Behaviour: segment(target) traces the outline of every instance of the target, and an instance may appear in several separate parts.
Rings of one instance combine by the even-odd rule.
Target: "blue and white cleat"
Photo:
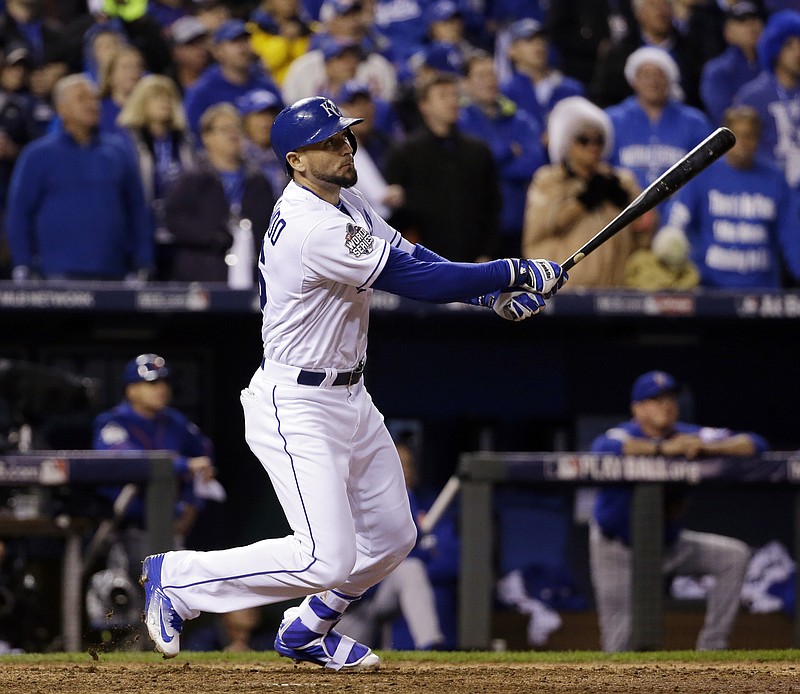
[[[172,658],[178,655],[180,650],[180,636],[183,626],[183,620],[174,609],[170,600],[162,590],[161,577],[161,568],[165,554],[157,554],[146,557],[143,562],[140,583],[144,588],[145,594],[145,602],[143,618],[147,628],[149,636],[154,643],[157,650],[163,654],[164,658]]]
[[[381,660],[370,648],[332,629],[324,637],[319,635],[302,645],[296,646],[287,645],[297,642],[299,637],[301,641],[308,636],[309,630],[296,618],[300,608],[287,609],[274,643],[275,650],[282,656],[291,658],[296,662],[306,661],[338,671],[371,671],[380,669]]]

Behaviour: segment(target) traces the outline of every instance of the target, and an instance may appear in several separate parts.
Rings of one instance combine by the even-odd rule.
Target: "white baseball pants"
[[[296,598],[331,589],[356,597],[390,573],[407,555],[416,541],[416,528],[412,518],[400,460],[383,419],[361,381],[353,386],[331,386],[335,371],[319,387],[297,385],[297,368],[267,362],[253,377],[248,388],[242,391],[246,441],[267,471],[293,533],[286,537],[260,541],[248,546],[208,552],[184,551],[168,552],[162,565],[162,586],[182,619],[191,619],[203,612],[222,613]]]

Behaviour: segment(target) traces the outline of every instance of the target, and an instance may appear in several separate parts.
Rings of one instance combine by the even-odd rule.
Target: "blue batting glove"
[[[561,268],[557,263],[543,259],[508,259],[512,272],[511,287],[540,294],[546,299],[552,297],[563,285],[568,279],[568,273]]]
[[[496,291],[478,298],[478,305],[489,307],[501,317],[507,320],[518,322],[536,315],[545,308],[545,302],[542,294],[525,291],[508,291],[504,292]]]

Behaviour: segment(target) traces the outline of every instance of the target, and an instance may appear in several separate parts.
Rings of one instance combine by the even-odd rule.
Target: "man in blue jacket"
[[[526,196],[534,172],[547,161],[541,138],[541,130],[532,116],[517,108],[514,102],[500,94],[492,56],[479,51],[466,61],[464,88],[470,102],[460,108],[458,125],[464,133],[472,135],[486,143],[490,148],[497,164],[503,201],[496,256],[520,255],[521,251],[521,237]]]
[[[281,94],[269,75],[260,66],[250,46],[250,35],[245,23],[240,20],[228,20],[214,32],[212,52],[216,62],[208,67],[194,84],[185,91],[184,104],[189,124],[199,144],[200,141],[200,117],[210,106],[222,102],[234,103],[249,92],[259,89],[271,91],[282,104]]]
[[[6,227],[12,258],[14,279],[23,280],[38,275],[46,279],[92,279],[115,280],[147,276],[153,268],[153,228],[136,162],[126,145],[116,136],[98,132],[100,109],[96,88],[85,75],[71,75],[60,80],[54,91],[54,102],[63,123],[63,130],[35,140],[23,150],[14,169],[9,190]]]
[[[753,457],[768,449],[767,441],[757,434],[732,432],[728,429],[705,427],[678,421],[678,385],[673,376],[663,371],[651,371],[640,376],[633,384],[631,396],[632,419],[615,426],[593,441],[592,452],[619,455],[675,456],[691,459],[706,456],[731,457]],[[684,529],[681,519],[685,504],[686,490],[679,488],[669,488],[665,496],[664,544],[663,571],[668,574],[711,575],[716,579],[708,594],[705,621],[696,641],[698,650],[725,649],[739,607],[741,587],[749,559],[749,547],[738,539]],[[590,562],[600,626],[602,648],[606,651],[629,651],[631,615],[631,513],[632,487],[604,486],[597,496],[590,531]]]

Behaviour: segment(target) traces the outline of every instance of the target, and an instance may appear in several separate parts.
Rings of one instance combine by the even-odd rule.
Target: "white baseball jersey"
[[[312,370],[330,368],[345,371],[354,369],[366,353],[369,304],[372,292],[370,288],[388,260],[389,245],[400,246],[411,253],[414,247],[377,215],[356,189],[341,190],[339,209],[294,182],[290,182],[275,207],[259,258],[260,284],[263,317],[262,332],[265,358],[271,361]]]

